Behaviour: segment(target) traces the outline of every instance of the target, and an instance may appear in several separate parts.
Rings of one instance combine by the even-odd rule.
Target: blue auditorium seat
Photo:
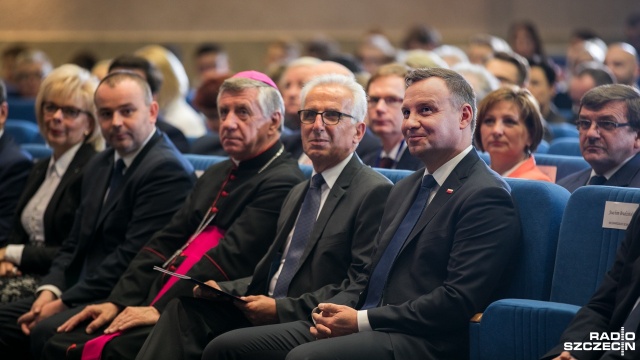
[[[20,119],[36,123],[35,104],[35,99],[7,98],[8,108],[8,117],[12,119]]]
[[[580,150],[579,139],[577,138],[559,138],[552,141],[547,152],[547,154],[563,155],[568,156],[583,156]]]
[[[27,152],[31,155],[34,160],[37,160],[50,157],[53,151],[45,144],[31,143],[30,143],[20,145],[21,149]]]
[[[574,124],[566,123],[552,123],[547,125],[552,135],[554,140],[561,138],[578,138],[579,132]]]
[[[556,182],[566,176],[590,167],[590,165],[586,162],[582,156],[570,156],[547,154],[535,154],[535,159],[538,166],[552,166],[556,168]]]
[[[194,169],[196,174],[198,177],[210,166],[217,163],[228,159],[228,157],[211,155],[184,154],[185,158],[191,163]]]
[[[496,301],[489,306],[482,317],[479,336],[470,340],[477,342],[472,350],[472,359],[477,360],[538,359],[559,342],[560,336],[579,308],[586,304],[599,285],[605,273],[612,266],[617,248],[624,237],[625,230],[603,228],[603,216],[606,202],[640,203],[640,189],[602,186],[579,187],[571,196],[562,218],[549,301],[544,301],[513,298]]]
[[[548,300],[551,292],[552,279],[562,215],[571,194],[559,185],[546,182],[507,178],[507,182],[511,187],[511,193],[519,215],[522,228],[522,243],[514,257],[512,265],[508,270],[510,277],[501,287],[498,293],[498,298],[522,298],[540,300]],[[474,320],[470,325],[470,338],[472,359],[476,359],[482,348],[480,341],[482,335],[486,330],[487,319],[490,323],[492,315],[485,311],[480,321]]]
[[[44,140],[42,138],[40,134],[39,129],[36,123],[24,120],[7,119],[5,126],[5,130],[18,144],[35,143],[39,143],[44,144]]]

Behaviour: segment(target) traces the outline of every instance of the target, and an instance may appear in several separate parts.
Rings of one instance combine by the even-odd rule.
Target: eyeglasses
[[[394,107],[398,107],[402,104],[403,100],[404,99],[392,96],[383,97],[369,96],[367,100],[369,106],[372,107],[376,106],[379,102],[381,100],[383,100],[387,106]]]
[[[601,129],[605,131],[612,131],[620,127],[629,126],[632,124],[628,123],[618,123],[611,121],[595,121],[596,129]],[[586,131],[590,129],[592,125],[592,120],[580,119],[576,121],[577,130],[581,130]]]
[[[300,110],[298,112],[301,122],[307,124],[313,124],[318,114],[320,115],[324,125],[337,125],[342,118],[343,117],[348,117],[354,119],[356,119],[351,115],[336,111],[329,111],[319,112],[312,110]]]
[[[59,106],[56,104],[49,102],[43,104],[42,109],[46,115],[54,115],[60,108],[64,118],[73,119],[77,118],[82,112],[86,114],[91,115],[91,113],[71,106]]]

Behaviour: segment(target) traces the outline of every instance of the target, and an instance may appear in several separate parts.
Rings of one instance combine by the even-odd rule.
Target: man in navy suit
[[[568,176],[557,182],[571,192],[584,185],[602,185],[628,187],[640,187],[640,114],[640,90],[627,85],[613,84],[596,87],[586,93],[582,99],[579,114],[579,118],[576,122],[579,130],[580,148],[584,159],[591,165],[591,169],[587,169]]]
[[[15,211],[19,198],[26,183],[26,180],[33,165],[33,163],[27,154],[22,151],[9,135],[4,133],[4,128],[8,115],[8,105],[6,101],[6,89],[4,84],[0,79],[0,246],[6,243],[9,234]]]
[[[376,151],[370,153],[363,157],[363,162],[373,167],[414,170],[418,170],[424,166],[422,162],[411,154],[407,147],[402,131],[403,116],[401,107],[405,91],[404,79],[409,70],[404,64],[393,63],[382,66],[373,74],[368,83],[366,89],[368,97],[368,117],[370,130],[381,139],[381,144]]]
[[[425,163],[426,170],[416,172],[397,183],[391,191],[380,225],[371,262],[348,288],[327,301],[319,304],[310,321],[303,321],[234,330],[218,337],[208,345],[208,359],[431,359],[462,359],[468,357],[469,320],[476,313],[483,310],[496,296],[496,290],[506,274],[505,269],[520,239],[519,223],[507,184],[481,160],[471,145],[475,119],[475,97],[471,87],[459,74],[447,69],[432,68],[414,70],[408,74],[402,110],[404,117],[403,130],[410,152]]]
[[[155,128],[158,107],[145,80],[138,75],[130,72],[110,73],[96,89],[95,102],[102,133],[111,148],[95,156],[87,166],[81,189],[81,202],[69,237],[65,239],[47,275],[43,278],[35,296],[0,307],[0,351],[7,359],[29,359],[29,346],[36,358],[45,339],[76,310],[70,308],[105,298],[139,250],[153,234],[164,226],[183,202],[195,181],[193,169],[166,136]]]

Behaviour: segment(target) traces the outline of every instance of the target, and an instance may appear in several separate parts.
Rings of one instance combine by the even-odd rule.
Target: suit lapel
[[[620,186],[625,187],[629,185],[636,174],[640,169],[640,154],[637,154],[616,172],[614,174],[604,185],[611,186]]]

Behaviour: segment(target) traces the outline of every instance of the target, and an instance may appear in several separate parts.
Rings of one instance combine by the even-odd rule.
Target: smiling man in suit
[[[582,99],[579,114],[579,118],[576,122],[579,130],[580,149],[585,160],[590,164],[591,168],[570,175],[557,182],[571,192],[584,185],[601,185],[627,187],[640,187],[640,90],[627,85],[613,84],[596,87],[585,94]]]
[[[39,357],[42,341],[75,311],[72,307],[105,298],[109,293],[132,259],[148,239],[168,221],[184,200],[195,180],[192,167],[179,153],[167,137],[154,127],[159,105],[152,100],[150,91],[144,79],[135,74],[123,72],[108,75],[98,86],[94,98],[102,133],[111,148],[99,154],[87,165],[81,192],[81,202],[69,237],[65,239],[47,275],[43,278],[35,296],[0,307],[0,352],[9,359],[27,358],[30,344],[35,357]]]
[[[404,117],[403,130],[410,152],[424,162],[426,169],[418,171],[397,183],[389,195],[376,240],[377,244],[370,264],[348,288],[327,301],[320,303],[312,315],[313,322],[302,321],[232,331],[218,337],[207,348],[209,359],[428,359],[462,359],[468,357],[468,330],[470,318],[494,300],[496,288],[506,274],[505,269],[520,239],[519,221],[506,183],[485,165],[471,145],[474,126],[475,100],[472,88],[458,73],[445,69],[432,68],[415,70],[409,73],[406,80],[407,87],[402,107]]]
[[[311,179],[296,186],[289,194],[283,205],[278,222],[278,231],[273,244],[256,268],[251,278],[209,284],[241,297],[248,303],[212,302],[206,299],[194,298],[182,298],[169,304],[138,356],[139,359],[199,359],[207,343],[216,336],[233,329],[273,323],[284,323],[307,318],[317,303],[333,296],[353,282],[368,262],[377,228],[391,184],[387,179],[363,164],[354,150],[362,138],[365,126],[366,98],[363,89],[350,77],[333,74],[319,77],[306,84],[302,92],[302,109],[299,113],[304,151],[313,163],[313,175]]]

